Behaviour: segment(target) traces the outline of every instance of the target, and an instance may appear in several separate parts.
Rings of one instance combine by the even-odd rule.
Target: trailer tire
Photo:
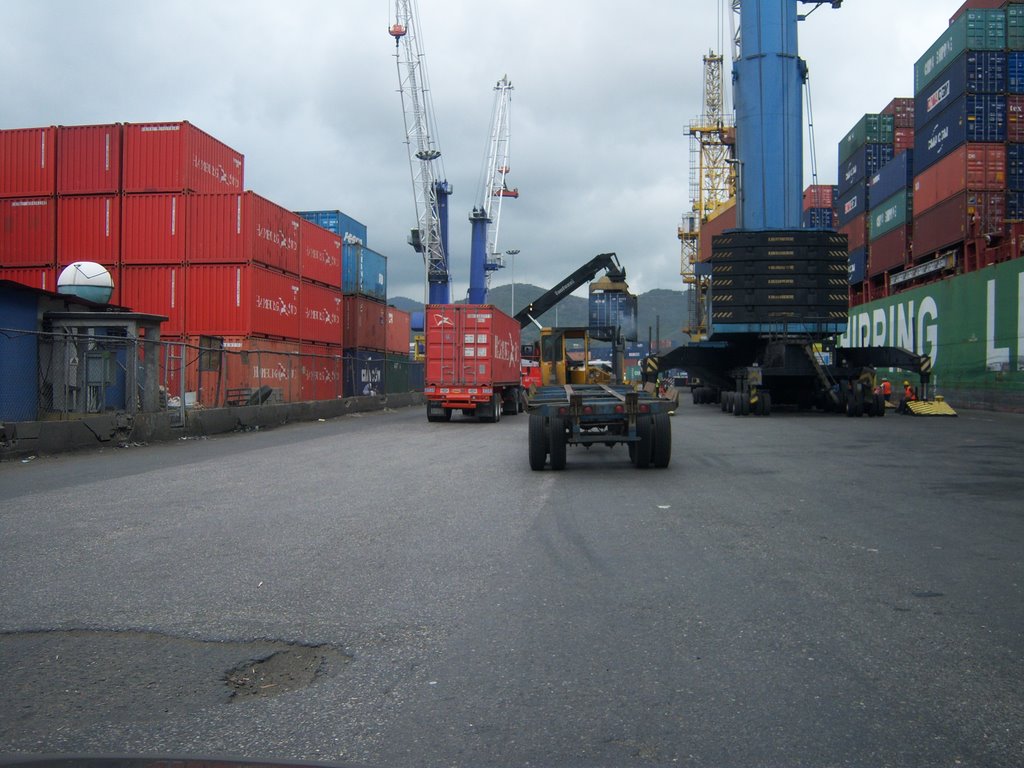
[[[875,399],[876,417],[883,417],[886,411],[884,395],[880,394],[874,395]]]
[[[515,415],[519,412],[518,407],[518,402],[519,398],[517,390],[509,390],[502,393],[501,398],[501,407],[503,415]]]
[[[731,392],[722,392],[720,398],[720,408],[722,412],[728,412],[728,405]]]
[[[733,412],[735,416],[745,416],[750,414],[750,406],[749,397],[744,395],[741,391],[736,394],[736,399],[734,405]]]
[[[428,422],[445,422],[450,421],[452,411],[441,406],[432,407],[432,403],[428,403],[426,407],[427,409],[427,418]]]
[[[564,470],[566,463],[567,446],[566,429],[566,422],[564,418],[560,417],[551,417],[550,422],[549,448],[552,470]]]
[[[636,429],[638,440],[635,444],[636,448],[633,457],[634,466],[639,469],[644,469],[648,468],[651,462],[654,441],[653,418],[645,416],[641,416],[637,418]]]
[[[661,469],[667,468],[670,462],[672,442],[671,431],[671,421],[667,413],[658,413],[653,416],[653,428],[654,436],[652,458],[654,466]]]
[[[770,392],[765,391],[760,394],[761,415],[767,416],[771,416],[772,404]]]
[[[538,413],[532,413],[529,418],[529,461],[531,469],[536,471],[543,470],[547,459],[548,447],[548,436],[544,416]]]

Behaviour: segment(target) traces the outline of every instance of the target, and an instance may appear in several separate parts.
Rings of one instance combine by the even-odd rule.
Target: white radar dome
[[[91,301],[99,303],[109,303],[114,287],[111,275],[102,265],[92,262],[81,261],[73,263],[64,269],[59,276],[57,282],[57,293],[72,295]]]

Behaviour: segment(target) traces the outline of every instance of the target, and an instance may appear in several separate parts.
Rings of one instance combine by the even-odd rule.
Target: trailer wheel
[[[428,422],[445,422],[450,421],[452,411],[441,406],[435,406],[428,402],[427,407],[427,418]]]
[[[550,434],[549,439],[550,443],[549,447],[551,460],[551,466],[553,470],[563,470],[566,465],[566,447],[567,443],[565,418],[560,417],[552,417],[550,420]]]
[[[731,392],[722,392],[720,398],[720,408],[722,412],[728,412],[728,405]]]
[[[649,417],[641,416],[637,418],[636,429],[638,440],[634,445],[636,446],[633,461],[635,467],[639,469],[645,469],[650,465],[651,461],[653,446],[653,420]]]
[[[750,414],[750,406],[749,397],[742,392],[737,392],[735,396],[736,398],[733,407],[733,412],[735,416],[745,416]]]
[[[880,394],[875,394],[875,400],[876,416],[880,417],[884,416],[886,411],[884,395]]]
[[[759,415],[768,416],[771,414],[771,408],[772,406],[770,393],[766,391],[762,391],[760,394],[759,407],[760,405]]]
[[[667,413],[658,413],[653,418],[653,429],[654,435],[652,459],[654,467],[664,469],[670,464],[672,441],[671,432],[671,422]]]
[[[538,413],[532,413],[529,418],[529,461],[531,469],[536,471],[543,470],[546,462],[548,450],[548,436],[544,416]]]

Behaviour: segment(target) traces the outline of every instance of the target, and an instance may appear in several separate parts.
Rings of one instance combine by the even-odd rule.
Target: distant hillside
[[[676,347],[688,340],[681,329],[686,324],[690,292],[681,290],[656,289],[638,295],[638,340],[646,342],[650,338],[653,342],[656,337],[662,339],[662,346]],[[575,296],[569,296],[538,320],[545,326],[586,326],[589,321],[588,299]],[[508,314],[514,314],[512,310],[512,285],[503,285],[490,289],[487,301]],[[515,308],[520,309],[544,293],[546,289],[530,284],[516,283],[515,288]],[[397,308],[409,312],[423,310],[422,302],[403,297],[392,297],[388,302]],[[524,342],[535,341],[539,336],[536,326],[529,326],[523,332]]]

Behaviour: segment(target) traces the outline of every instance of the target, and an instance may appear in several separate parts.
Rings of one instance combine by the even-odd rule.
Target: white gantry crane
[[[486,303],[490,274],[505,265],[497,248],[502,202],[505,197],[518,198],[518,189],[508,187],[506,178],[509,171],[511,94],[513,87],[506,74],[494,86],[494,103],[492,115],[492,128],[478,186],[479,196],[469,217],[472,227],[470,278],[468,301],[472,304]]]
[[[424,257],[426,289],[425,302],[433,304],[448,304],[451,300],[451,280],[448,255],[448,197],[453,190],[444,177],[425,61],[420,39],[418,17],[415,0],[395,0],[395,20],[388,31],[395,41],[395,53],[403,112],[418,226],[410,233],[409,242]],[[440,168],[440,174],[436,173],[435,165]]]

